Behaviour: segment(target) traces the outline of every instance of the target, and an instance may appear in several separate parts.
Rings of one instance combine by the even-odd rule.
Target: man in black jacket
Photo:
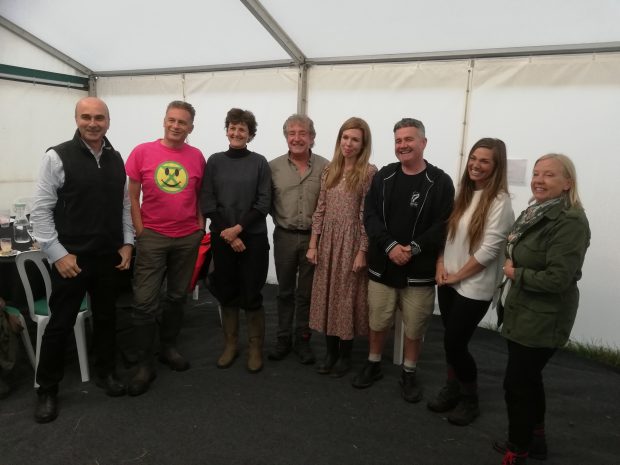
[[[87,291],[90,297],[94,323],[93,350],[95,357],[95,383],[111,396],[120,396],[126,394],[126,387],[115,375],[116,323],[116,300],[120,272],[129,269],[134,239],[127,193],[124,161],[105,136],[110,124],[109,112],[105,103],[96,97],[85,97],[77,103],[75,111],[77,130],[72,139],[49,149],[43,158],[35,193],[31,217],[34,223],[34,234],[51,264],[51,280],[52,290],[49,302],[51,317],[43,335],[36,377],[39,387],[34,419],[40,423],[52,422],[58,415],[57,398],[58,386],[64,375],[64,356],[66,345]]]
[[[416,379],[416,366],[421,350],[423,338],[433,312],[435,297],[435,266],[438,255],[445,241],[446,223],[453,207],[454,188],[450,177],[440,169],[424,160],[424,152],[427,142],[423,123],[417,119],[405,118],[396,123],[394,129],[396,162],[383,167],[375,176],[365,200],[364,222],[369,240],[368,260],[369,282],[368,292],[369,302],[369,358],[363,369],[352,381],[355,388],[366,388],[382,377],[381,357],[387,333],[393,325],[395,310],[401,309],[405,331],[404,360],[400,384],[403,397],[407,402],[418,402],[422,397],[422,391]]]

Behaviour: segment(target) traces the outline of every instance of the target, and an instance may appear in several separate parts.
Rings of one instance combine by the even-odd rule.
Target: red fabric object
[[[206,233],[202,239],[199,247],[198,254],[188,292],[192,292],[199,278],[201,270],[205,263],[208,253],[210,249],[211,237],[210,233]]]

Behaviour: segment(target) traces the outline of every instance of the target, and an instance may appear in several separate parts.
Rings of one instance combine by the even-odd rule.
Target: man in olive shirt
[[[278,317],[277,341],[274,348],[268,355],[269,360],[283,360],[293,348],[302,364],[312,364],[316,360],[310,345],[311,332],[308,325],[310,300],[314,268],[306,259],[311,230],[312,216],[319,196],[321,175],[329,160],[311,152],[316,134],[312,120],[305,115],[293,114],[285,122],[282,128],[288,144],[289,152],[271,161],[270,166],[272,173],[272,205],[271,214],[276,227],[273,234],[275,267],[279,286],[277,301]],[[295,318],[295,340],[293,345],[293,322]]]

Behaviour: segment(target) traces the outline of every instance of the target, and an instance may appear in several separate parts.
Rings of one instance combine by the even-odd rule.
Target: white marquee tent
[[[88,93],[104,98],[110,107],[112,123],[108,136],[125,157],[137,143],[161,137],[164,106],[173,99],[186,99],[197,108],[196,128],[189,141],[207,154],[226,148],[223,126],[224,114],[234,105],[254,111],[260,128],[251,148],[270,159],[287,151],[280,127],[285,118],[296,111],[306,112],[314,119],[318,133],[315,151],[330,158],[339,125],[351,115],[366,118],[373,131],[373,163],[381,166],[393,160],[392,125],[403,116],[413,116],[425,122],[428,138],[427,159],[458,179],[464,154],[480,136],[500,137],[507,143],[512,166],[525,166],[525,173],[516,172],[510,187],[516,214],[526,206],[529,196],[528,180],[533,160],[547,152],[561,152],[571,156],[577,165],[581,192],[593,234],[581,284],[582,299],[573,338],[620,346],[615,272],[620,262],[620,246],[613,233],[620,229],[620,209],[612,201],[617,190],[620,145],[612,125],[620,120],[620,0],[546,0],[487,0],[422,2],[418,0],[313,0],[178,0],[174,2],[109,0],[98,5],[72,0],[0,0],[0,154],[0,207],[9,206],[16,197],[30,197],[44,149],[71,137],[74,130],[73,111],[76,100]]]

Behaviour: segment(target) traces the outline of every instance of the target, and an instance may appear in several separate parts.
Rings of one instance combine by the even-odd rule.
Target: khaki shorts
[[[408,339],[415,340],[423,338],[430,322],[430,318],[433,313],[435,300],[435,286],[409,287],[399,289],[390,287],[370,280],[368,287],[369,319],[370,329],[374,331],[387,331],[393,326],[396,309],[401,308],[405,334]]]

